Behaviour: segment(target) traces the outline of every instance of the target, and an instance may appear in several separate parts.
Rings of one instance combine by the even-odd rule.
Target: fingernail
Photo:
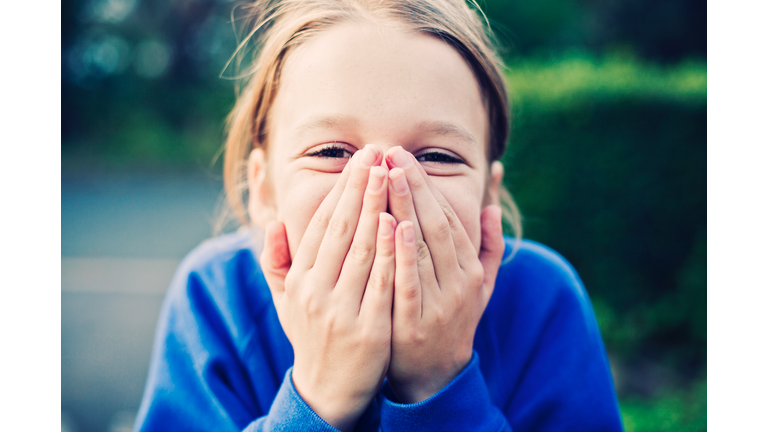
[[[390,238],[394,232],[394,228],[391,220],[387,213],[383,212],[379,214],[379,236],[382,238]]]
[[[412,223],[408,223],[403,226],[403,237],[404,243],[408,245],[412,245],[415,244],[415,231]]]
[[[366,146],[362,151],[361,160],[360,158],[360,163],[364,168],[368,168],[372,166],[375,162],[376,158],[376,154],[374,150],[370,146]]]
[[[394,153],[390,159],[392,161],[393,165],[397,167],[404,168],[408,167],[411,163],[411,158],[404,149],[403,150],[401,147],[396,149],[393,153]]]
[[[371,167],[370,174],[368,185],[368,190],[371,192],[378,192],[381,188],[384,182],[384,178],[386,174],[385,168],[379,166]]]
[[[408,191],[408,185],[403,171],[401,169],[397,170],[390,171],[390,178],[391,182],[394,192],[398,195],[405,195]]]

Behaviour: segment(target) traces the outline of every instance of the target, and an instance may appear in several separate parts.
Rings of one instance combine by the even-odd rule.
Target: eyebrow
[[[358,119],[352,116],[344,115],[340,115],[338,116],[326,116],[314,117],[295,128],[292,134],[295,139],[300,139],[314,132],[322,130],[328,130],[342,128],[351,128],[358,127],[360,123]]]
[[[476,145],[477,143],[474,137],[471,133],[461,126],[446,122],[433,120],[432,120],[422,122],[417,125],[417,129],[421,132],[434,135],[452,137]]]
[[[311,118],[294,129],[292,134],[295,139],[300,139],[317,131],[344,128],[356,128],[360,126],[360,122],[356,117],[348,115],[340,115],[336,116],[322,116]],[[417,124],[416,130],[423,134],[452,137],[470,144],[477,145],[476,139],[470,132],[461,126],[448,122],[436,120],[427,120]]]

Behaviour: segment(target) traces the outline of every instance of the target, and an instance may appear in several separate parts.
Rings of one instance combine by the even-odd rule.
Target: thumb
[[[496,278],[505,248],[501,220],[501,208],[497,205],[489,205],[481,212],[481,225],[482,237],[479,258],[484,270],[483,291],[484,299],[487,301],[492,294]]]
[[[275,300],[279,298],[285,290],[285,278],[291,266],[291,259],[289,251],[285,227],[283,223],[279,221],[270,221],[267,225],[265,229],[264,247],[260,259],[261,268]]]

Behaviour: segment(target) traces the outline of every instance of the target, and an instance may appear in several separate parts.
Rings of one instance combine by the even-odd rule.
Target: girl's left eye
[[[334,144],[322,148],[316,151],[311,152],[307,154],[307,156],[314,157],[333,159],[352,158],[352,152],[338,144]]]
[[[446,153],[435,151],[430,151],[417,156],[416,157],[417,161],[424,162],[431,162],[453,164],[460,164],[465,162],[459,158]]]

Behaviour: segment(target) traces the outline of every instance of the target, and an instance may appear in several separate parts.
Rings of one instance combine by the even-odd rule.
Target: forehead
[[[288,56],[281,72],[278,95],[271,110],[275,128],[287,131],[306,131],[307,124],[330,125],[334,123],[320,119],[339,119],[336,123],[359,128],[397,140],[426,125],[441,125],[443,130],[453,129],[466,131],[484,148],[487,140],[487,116],[478,84],[469,66],[455,49],[439,39],[428,35],[386,26],[367,25],[356,23],[342,23],[322,32],[299,46]]]

